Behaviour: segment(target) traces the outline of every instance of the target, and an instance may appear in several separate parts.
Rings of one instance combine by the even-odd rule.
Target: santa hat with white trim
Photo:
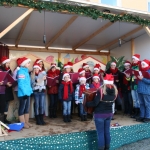
[[[116,62],[111,62],[111,65],[115,65],[116,67]]]
[[[131,57],[139,61],[140,59],[140,54],[135,54]]]
[[[150,65],[150,61],[146,59],[145,59],[140,63],[143,64],[146,66],[144,67],[148,67]]]
[[[63,81],[65,77],[68,76],[70,77],[69,73],[65,72],[63,75],[62,79]]]
[[[39,64],[38,63],[34,63],[33,68],[33,69],[38,68],[40,71],[41,69],[41,68]]]
[[[84,69],[90,66],[86,63],[83,63],[82,68],[84,68]]]
[[[80,74],[85,73],[85,70],[82,68],[81,67],[78,71],[79,75],[82,75]]]
[[[106,74],[106,76],[104,78],[104,84],[113,84],[114,82],[114,76],[111,74]]]
[[[131,66],[131,62],[129,61],[125,61],[124,64],[124,66]]]
[[[73,63],[71,62],[66,63],[71,67],[73,67]]]
[[[95,70],[99,71],[100,69],[100,64],[96,64],[94,67],[94,72]]]
[[[84,81],[86,81],[86,77],[79,77],[79,82]]]
[[[25,57],[23,57],[19,59],[18,62],[18,66],[24,66],[28,63],[32,61],[31,60]]]
[[[98,74],[94,74],[93,77],[93,79],[97,79],[96,78],[100,80],[99,75]]]
[[[39,63],[43,61],[44,60],[38,59],[36,59],[35,63],[39,64]]]
[[[4,64],[11,61],[10,59],[5,56],[4,55],[1,59],[1,64]]]
[[[56,63],[51,63],[50,70],[52,67],[56,67]]]
[[[63,68],[66,69],[66,68],[70,68],[70,65],[66,64],[64,64]]]

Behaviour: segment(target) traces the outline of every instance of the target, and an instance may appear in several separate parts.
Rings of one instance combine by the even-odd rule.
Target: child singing
[[[50,101],[49,110],[49,117],[51,118],[55,118],[57,117],[56,113],[57,109],[58,97],[58,88],[59,80],[56,80],[57,84],[53,86],[48,87],[48,93]],[[50,77],[54,78],[60,75],[60,70],[59,70],[56,68],[56,64],[55,63],[51,63],[51,65],[50,70],[47,72],[47,76]]]
[[[100,79],[98,74],[94,74],[93,79],[93,81],[91,85],[90,84],[90,88],[94,88],[98,89],[101,85],[100,83]]]
[[[73,85],[71,80],[70,77],[69,73],[64,73],[63,76],[62,81],[59,87],[59,90],[58,95],[60,100],[63,101],[63,121],[66,122],[71,122],[71,116],[70,118],[71,112],[71,102],[73,99],[74,94],[73,93]]]
[[[85,71],[87,73],[91,73],[91,69],[90,71],[89,66],[87,63],[83,63],[82,67]]]
[[[79,105],[81,107],[79,107],[80,109],[80,113],[81,121],[87,121],[87,111],[86,113],[83,106],[83,102],[85,94],[83,92],[86,90],[84,89],[89,89],[89,85],[90,84],[86,83],[86,78],[84,77],[80,77],[79,79],[79,83],[76,87],[75,94],[75,103]]]
[[[30,78],[29,73],[28,67],[30,66],[30,62],[31,60],[25,57],[23,57],[19,59],[18,64],[20,67],[20,68],[17,73],[18,89],[19,106],[19,118],[20,122],[23,122],[24,124],[24,128],[28,129],[29,127],[33,127],[32,126],[29,122],[29,116],[30,100],[30,96],[33,92],[31,86]]]
[[[36,124],[39,125],[45,125],[45,123],[43,119],[44,115],[45,102],[45,98],[46,92],[45,94],[46,88],[46,76],[45,71],[43,72],[40,66],[40,65],[35,63],[33,66],[33,71],[31,75],[31,80],[33,92],[35,103],[35,112]]]

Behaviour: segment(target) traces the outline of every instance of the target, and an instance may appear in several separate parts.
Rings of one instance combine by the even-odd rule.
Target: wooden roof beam
[[[46,48],[47,50],[49,46],[62,34],[72,23],[76,20],[78,16],[74,16],[59,30],[61,31],[57,31],[59,32],[46,44]]]
[[[20,30],[15,43],[15,46],[18,47],[19,42],[25,29],[29,19],[32,12],[24,19],[24,20],[23,24]]]
[[[5,29],[0,33],[0,39],[14,27],[26,17],[33,11],[35,10],[31,8],[29,9],[17,19]]]
[[[141,30],[142,29],[144,28],[141,26],[140,26],[135,29],[131,31],[118,38],[104,45],[97,49],[98,52],[107,48],[113,45],[118,42],[118,39],[121,38],[119,39],[124,39],[133,34]]]
[[[86,54],[91,55],[89,54],[94,55],[105,55],[106,56],[110,53],[106,53],[100,52],[102,53],[96,52],[82,51],[78,51],[66,50],[52,49],[48,49],[48,50],[45,48],[36,48],[22,47],[9,46],[9,49],[15,51],[21,51],[19,52],[24,51],[31,51],[29,52],[33,51],[38,52],[43,52],[58,53],[62,53],[77,54]]]
[[[149,27],[143,27],[145,31],[146,31],[149,36],[150,36],[150,31]]]
[[[83,40],[73,47],[73,50],[75,50],[87,42],[100,33],[105,30],[113,24],[112,22],[109,22],[103,26],[89,36]]]

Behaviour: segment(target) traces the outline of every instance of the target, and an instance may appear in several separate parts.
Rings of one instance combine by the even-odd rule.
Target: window
[[[100,0],[100,3],[113,6],[121,6],[121,0]]]
[[[148,2],[148,12],[150,12],[150,0]]]

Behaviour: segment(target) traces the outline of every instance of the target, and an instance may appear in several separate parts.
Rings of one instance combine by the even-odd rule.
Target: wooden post
[[[29,9],[22,15],[11,24],[5,29],[0,33],[0,38],[1,38],[7,33],[21,21],[33,11],[34,9],[31,8]]]
[[[135,53],[135,50],[134,39],[131,39],[131,59],[132,57]]]
[[[61,59],[61,54],[62,53],[58,52],[58,61],[62,60]]]

